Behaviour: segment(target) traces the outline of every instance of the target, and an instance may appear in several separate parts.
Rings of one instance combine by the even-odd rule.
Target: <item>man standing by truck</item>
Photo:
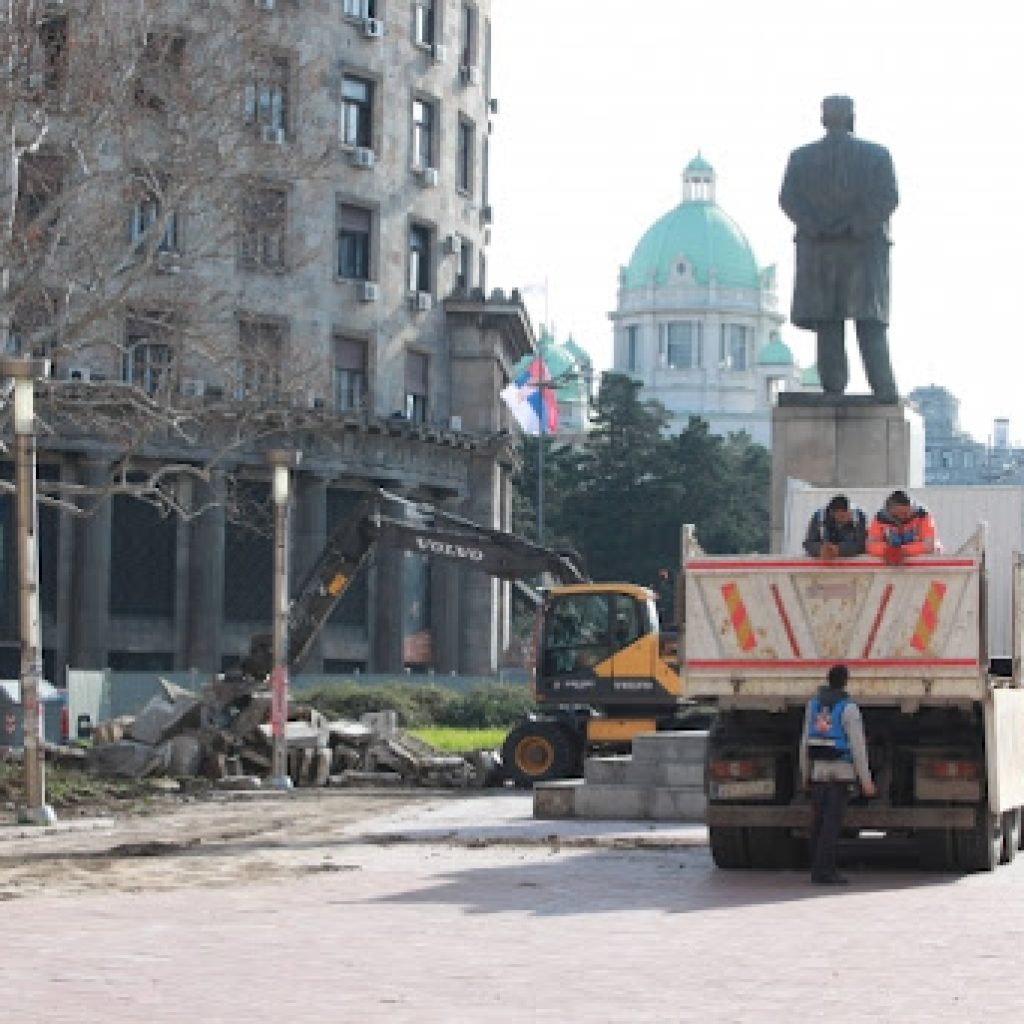
[[[810,844],[812,881],[821,884],[844,884],[847,880],[838,873],[836,862],[837,845],[852,783],[859,782],[864,796],[873,797],[877,791],[870,774],[861,711],[845,691],[850,673],[844,664],[836,664],[829,669],[826,682],[807,704],[800,750],[800,768],[803,785],[811,791],[813,814]]]

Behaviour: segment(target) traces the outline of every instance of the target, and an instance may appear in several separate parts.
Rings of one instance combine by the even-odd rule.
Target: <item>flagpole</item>
[[[543,391],[541,391],[542,399],[542,413],[540,417],[540,431],[538,437],[538,479],[537,490],[538,494],[537,515],[537,543],[543,545],[544,541],[544,454],[546,431],[547,406],[543,399]]]

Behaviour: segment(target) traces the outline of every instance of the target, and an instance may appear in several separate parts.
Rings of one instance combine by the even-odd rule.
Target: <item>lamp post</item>
[[[271,688],[272,694],[272,771],[268,783],[271,787],[286,790],[293,786],[288,772],[286,727],[288,715],[288,615],[289,611],[288,556],[291,469],[299,464],[301,452],[274,449],[266,454],[273,472],[272,487],[274,511],[273,615]]]
[[[19,820],[26,823],[45,825],[56,821],[54,811],[46,802],[43,736],[43,722],[39,698],[39,684],[42,678],[42,666],[38,558],[38,511],[36,489],[36,443],[34,421],[34,382],[50,373],[47,359],[1,358],[0,376],[13,379],[14,403],[16,525],[19,606],[20,666],[20,695],[23,713],[25,784],[25,806],[19,809]]]

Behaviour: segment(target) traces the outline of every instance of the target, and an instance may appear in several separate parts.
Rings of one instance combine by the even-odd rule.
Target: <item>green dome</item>
[[[713,168],[703,157],[699,150],[697,156],[692,159],[687,165],[685,169],[685,173],[713,173]]]
[[[733,220],[712,200],[685,200],[654,223],[641,238],[621,276],[621,287],[630,288],[665,284],[682,263],[702,286],[710,284],[710,271],[715,270],[719,286],[759,290],[761,284],[757,263],[753,252],[743,233]]]
[[[803,370],[800,379],[801,385],[807,387],[821,387],[821,383],[817,368],[816,366],[811,366]]]
[[[582,401],[585,383],[583,373],[584,369],[589,366],[589,358],[571,338],[563,345],[557,342],[545,326],[537,342],[537,353],[542,357],[552,379],[556,379],[565,375],[569,378],[555,389],[558,401],[570,403]],[[514,366],[513,377],[526,370],[534,358],[531,353],[520,359]]]
[[[757,355],[756,361],[758,365],[769,366],[794,366],[794,359],[791,351],[778,334],[773,332],[768,342]]]

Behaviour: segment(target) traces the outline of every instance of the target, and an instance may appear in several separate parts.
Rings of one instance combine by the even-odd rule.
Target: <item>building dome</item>
[[[782,340],[778,333],[773,332],[768,342],[757,355],[756,364],[763,366],[794,366],[794,360],[791,350]]]
[[[800,382],[801,386],[809,388],[821,388],[821,383],[818,371],[815,364],[803,370],[800,377]]]
[[[687,166],[683,174],[684,201],[656,221],[642,236],[621,276],[621,286],[628,289],[667,283],[673,277],[689,278],[704,286],[710,285],[713,274],[718,286],[759,290],[762,282],[753,250],[740,228],[715,202],[715,174],[710,164],[699,154]]]

